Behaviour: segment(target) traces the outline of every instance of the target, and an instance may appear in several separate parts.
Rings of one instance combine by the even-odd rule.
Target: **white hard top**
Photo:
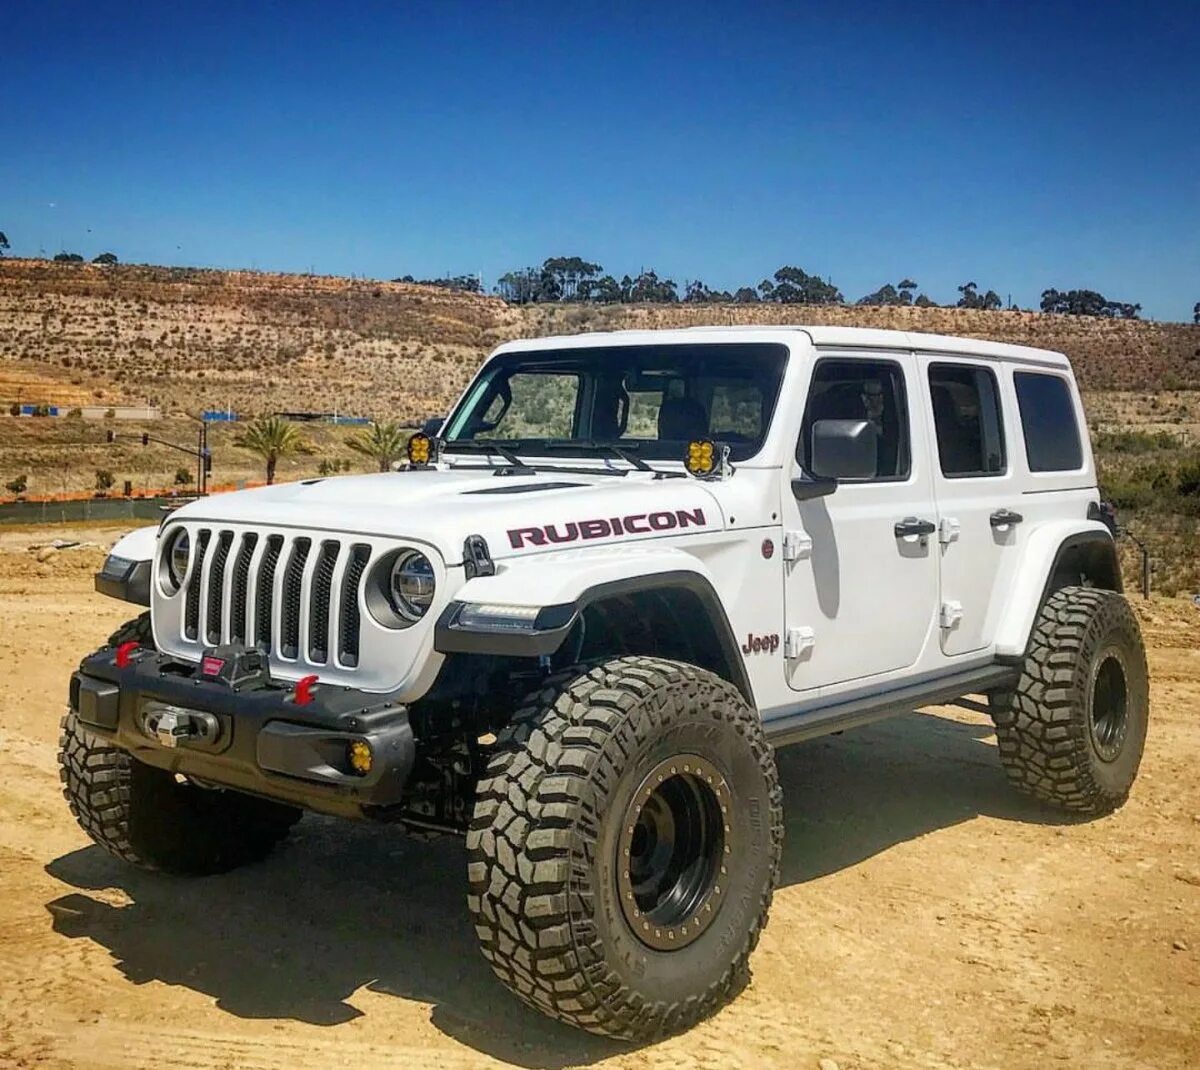
[[[743,325],[739,326],[703,326],[674,329],[598,332],[515,340],[500,347],[497,352],[517,352],[549,348],[560,349],[620,345],[684,344],[697,341],[697,335],[705,335],[705,341],[729,342],[787,340],[787,335],[806,334],[816,347],[871,350],[898,349],[981,357],[1068,368],[1069,360],[1059,352],[980,339],[870,328],[815,325]]]

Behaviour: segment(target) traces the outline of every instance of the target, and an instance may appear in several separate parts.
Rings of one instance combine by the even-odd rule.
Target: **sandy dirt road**
[[[496,983],[475,949],[464,909],[464,858],[459,843],[421,844],[391,830],[307,817],[283,849],[266,862],[226,876],[188,881],[137,872],[108,857],[77,829],[59,793],[54,746],[69,672],[128,612],[89,590],[101,550],[63,551],[41,565],[27,549],[33,533],[0,533],[0,1058],[1,1067],[373,1068],[378,1066],[663,1067],[924,1067],[1195,1067],[1200,1060],[1200,613],[1184,602],[1156,601],[1143,611],[1153,679],[1152,727],[1141,777],[1129,804],[1112,817],[1088,823],[1066,822],[1020,800],[1005,786],[988,722],[964,711],[915,715],[780,753],[788,825],[781,889],[753,964],[753,982],[730,1008],[684,1036],[640,1049],[573,1032],[523,1008]],[[81,537],[103,542],[116,533],[90,530]]]

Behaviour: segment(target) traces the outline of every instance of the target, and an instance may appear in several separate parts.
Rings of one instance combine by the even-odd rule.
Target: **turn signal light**
[[[351,769],[359,775],[364,776],[371,771],[373,764],[373,753],[369,744],[364,740],[354,740],[348,746],[348,758]]]
[[[407,456],[410,464],[417,465],[429,464],[432,456],[432,442],[429,436],[421,432],[416,432],[409,440],[407,444]]]
[[[716,461],[716,453],[714,443],[710,440],[695,440],[688,443],[685,465],[688,472],[698,476],[709,475],[713,473]]]

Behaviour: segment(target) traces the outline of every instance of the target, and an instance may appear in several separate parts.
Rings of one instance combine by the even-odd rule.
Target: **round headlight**
[[[168,576],[174,587],[178,588],[182,586],[187,571],[190,555],[190,539],[188,533],[185,529],[180,529],[172,537],[165,556]]]
[[[435,590],[435,574],[429,559],[417,550],[409,549],[403,551],[396,557],[391,570],[389,588],[390,600],[395,611],[406,620],[415,621],[421,618],[429,609],[432,604]]]

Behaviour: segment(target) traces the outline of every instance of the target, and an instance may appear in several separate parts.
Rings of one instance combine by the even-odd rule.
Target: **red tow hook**
[[[318,683],[319,677],[316,675],[310,675],[302,678],[297,682],[293,696],[293,702],[298,705],[307,705],[313,701],[312,688]]]
[[[115,664],[117,668],[125,669],[129,665],[133,652],[139,649],[139,643],[135,641],[128,641],[119,645],[116,650],[115,657]]]

